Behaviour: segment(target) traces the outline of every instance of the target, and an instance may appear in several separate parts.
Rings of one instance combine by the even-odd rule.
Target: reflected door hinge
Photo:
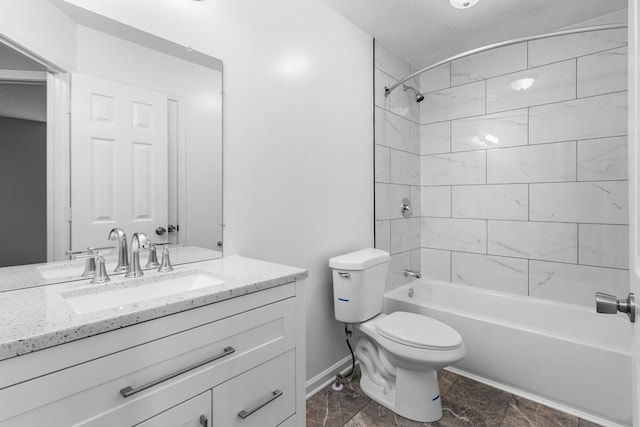
[[[71,222],[72,220],[72,208],[70,207],[65,207],[63,210],[63,217],[65,221]]]
[[[71,114],[72,110],[72,103],[70,98],[68,101],[68,112],[66,113]]]

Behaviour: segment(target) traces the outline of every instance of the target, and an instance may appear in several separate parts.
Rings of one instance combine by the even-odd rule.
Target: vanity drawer
[[[212,427],[273,427],[277,426],[295,413],[295,351],[291,350],[248,371],[214,388],[212,398]]]
[[[286,351],[295,346],[295,300],[291,298],[206,324],[135,347],[68,368],[30,381],[0,390],[0,426],[49,425],[83,425],[118,426],[133,425],[182,402]],[[198,367],[203,361],[216,358]]]

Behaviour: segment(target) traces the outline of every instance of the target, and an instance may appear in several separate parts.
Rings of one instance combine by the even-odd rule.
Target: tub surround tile
[[[409,269],[411,269],[411,250],[406,252],[397,254],[391,254],[385,289],[385,293],[407,283],[412,280],[404,276],[404,272]]]
[[[515,294],[528,295],[528,260],[522,259],[453,252],[451,263],[451,282],[465,285]]]
[[[420,123],[425,124],[485,114],[485,81],[480,81],[472,83],[425,94],[425,98],[421,105],[421,119]]]
[[[449,282],[451,281],[451,251],[423,248],[421,248],[421,266],[420,270],[423,277]]]
[[[403,218],[400,208],[401,203],[403,199],[411,197],[411,187],[407,185],[377,183],[375,186],[375,192],[376,196],[375,201],[375,214],[377,220],[399,219]]]
[[[517,220],[527,220],[529,215],[528,208],[528,186],[524,184],[513,184],[511,185],[490,185],[456,186],[452,187],[451,201],[452,205],[451,216],[455,218],[486,219]]]
[[[400,86],[392,91],[387,98],[388,98],[388,110],[417,124],[420,123],[420,103],[416,102],[414,92],[409,90],[405,91],[402,86]],[[417,89],[419,84],[413,79],[405,83]]]
[[[573,263],[577,263],[577,224],[510,221],[494,221],[490,220],[488,226],[488,253],[494,255]]]
[[[628,176],[628,167],[627,136],[619,136],[608,138],[594,139],[578,141],[577,146],[577,181],[627,180]]]
[[[509,404],[505,413],[501,426],[517,427],[515,426],[532,427],[540,426],[549,427],[578,427],[580,419],[578,417],[567,414],[532,401],[514,395],[512,400]]]
[[[375,182],[390,182],[390,149],[386,147],[376,144],[375,147],[375,168]]]
[[[535,67],[564,60],[624,46],[627,44],[627,29],[615,29],[576,34],[550,38],[529,42],[528,51],[528,61],[529,67]]]
[[[427,217],[442,217],[451,218],[451,203],[452,187],[448,186],[433,186],[429,187],[421,187],[421,215]]]
[[[486,253],[487,247],[487,222],[483,220],[455,219],[436,218],[422,218],[422,247],[426,248],[469,252],[478,253]]]
[[[390,253],[391,251],[390,220],[383,221],[377,220],[375,222],[375,247],[382,250],[386,251]]]
[[[615,136],[627,134],[627,92],[618,92],[616,93],[596,96],[529,108],[529,144],[599,138]]]
[[[375,126],[376,144],[395,149],[416,154],[420,154],[420,146],[419,125],[405,118],[378,107],[376,107],[374,112],[375,116]]]
[[[463,119],[453,120],[451,124],[451,151],[466,151],[528,145],[528,109],[519,109],[510,111]]]
[[[421,203],[422,187],[418,186],[410,186],[410,191],[411,213],[411,217],[418,217],[422,216],[422,205]]]
[[[624,225],[579,224],[578,232],[579,240],[578,263],[587,265],[627,269],[629,268],[629,227]]]
[[[423,94],[451,87],[451,77],[450,73],[451,63],[447,63],[421,74],[420,77],[420,87],[419,89]]]
[[[497,77],[487,80],[487,113],[510,110],[568,100],[576,99],[576,60],[570,60]],[[527,90],[515,90],[512,86],[513,82],[530,78],[535,80]]]
[[[587,56],[581,57],[577,59],[577,95],[579,98],[627,90],[627,71],[628,67],[627,46],[620,48],[611,50]]]
[[[419,155],[397,150],[390,150],[390,183],[413,185],[420,185],[420,167],[421,159]]]
[[[614,269],[579,265],[537,261],[530,261],[529,295],[531,296],[569,303],[582,305],[593,308],[595,293],[599,291],[616,295],[627,295],[629,288],[629,275],[627,270]]]
[[[521,43],[516,45],[499,48],[454,61],[451,66],[451,85],[455,86],[468,83],[522,70],[526,70],[527,66],[527,47],[526,43]]]
[[[388,110],[389,110],[389,97],[385,97],[385,87],[389,87],[397,82],[392,79],[389,75],[375,67],[374,72],[374,102],[375,106]]]
[[[576,142],[570,142],[498,149],[487,151],[487,184],[513,183],[558,182],[576,180]]]
[[[375,55],[374,64],[375,68],[384,72],[395,79],[396,81],[404,78],[411,74],[411,67],[408,63],[393,52],[393,51],[376,40],[374,48],[375,50]]]
[[[424,155],[445,153],[449,153],[451,150],[451,122],[450,121],[435,123],[421,126],[421,154]]]
[[[421,157],[421,185],[425,186],[434,185],[453,185],[476,184],[484,184],[486,181],[486,151],[470,151],[468,152],[430,155]]]
[[[390,228],[391,232],[391,253],[394,254],[412,250],[420,247],[420,232],[421,218],[412,218],[404,219],[391,220]]]
[[[605,181],[601,182],[578,182],[570,183],[530,184],[530,220],[535,221],[542,221],[613,224],[628,224],[628,185],[626,181]]]

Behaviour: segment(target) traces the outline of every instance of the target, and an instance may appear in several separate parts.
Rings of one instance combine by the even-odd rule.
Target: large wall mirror
[[[57,62],[49,41],[34,39],[50,37],[46,31],[31,30],[28,35],[4,34],[2,20],[25,16],[24,28],[32,27],[24,0],[9,0],[1,8],[23,8],[19,14],[0,13],[0,157],[0,218],[4,242],[0,247],[0,267],[67,260],[70,252],[115,245],[107,239],[109,230],[116,227],[124,229],[128,236],[136,232],[145,232],[153,242],[202,247],[222,257],[222,61],[95,14],[61,0],[39,0],[32,2],[54,8],[68,19],[74,46],[61,46],[66,52],[73,51],[73,64]],[[38,46],[49,46],[49,52],[38,52]],[[21,28],[20,22],[12,22],[10,28]]]

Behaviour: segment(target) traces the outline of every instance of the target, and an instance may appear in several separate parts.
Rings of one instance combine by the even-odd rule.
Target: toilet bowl
[[[365,249],[329,259],[329,264],[333,271],[334,307],[336,320],[355,325],[355,329],[360,332],[355,345],[355,351],[362,373],[360,384],[364,393],[377,402],[404,417],[418,422],[431,422],[442,418],[442,409],[436,370],[449,365],[463,358],[466,352],[461,336],[452,327],[423,315],[405,312],[381,314],[386,276],[390,257],[387,252],[376,249]]]

